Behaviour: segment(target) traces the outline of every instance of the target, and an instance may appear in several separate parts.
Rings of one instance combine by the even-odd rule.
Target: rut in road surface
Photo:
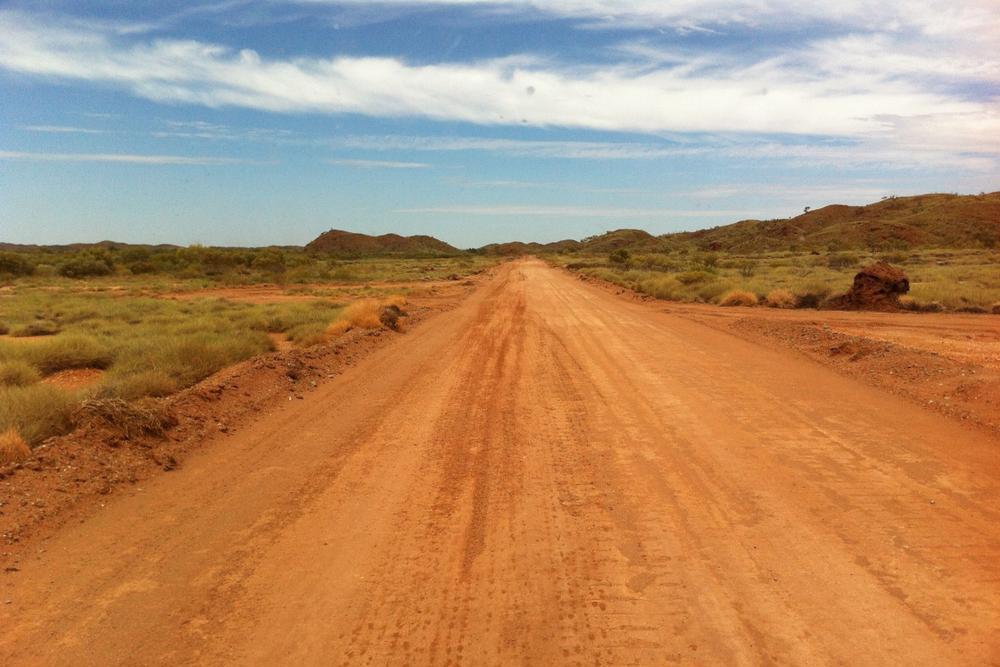
[[[297,403],[261,419],[253,428],[221,441],[131,496],[115,498],[93,518],[63,531],[2,585],[10,604],[0,606],[0,664],[576,665],[990,665],[1000,661],[1000,488],[995,439],[842,377],[801,358],[761,348],[719,331],[615,297],[534,261],[508,264],[458,309],[438,316]]]

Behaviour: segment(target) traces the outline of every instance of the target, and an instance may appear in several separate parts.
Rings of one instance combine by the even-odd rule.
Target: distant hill
[[[478,249],[481,254],[513,256],[532,254],[575,252],[594,253],[606,253],[622,247],[638,250],[645,248],[653,248],[661,244],[658,238],[643,230],[631,229],[620,229],[589,237],[581,241],[567,240],[544,244],[533,242],[528,243],[518,241],[488,245]]]
[[[666,235],[660,238],[669,244],[692,244],[702,249],[730,252],[763,252],[801,249],[808,250],[878,250],[928,247],[955,248],[1000,247],[1000,192],[980,195],[927,194],[918,196],[889,198],[866,206],[831,205],[788,219],[763,221],[747,220],[709,229]]]
[[[515,256],[533,254],[571,252],[580,248],[581,242],[574,240],[564,240],[545,244],[534,242],[525,243],[520,241],[490,244],[478,249],[477,252],[488,255]]]
[[[458,255],[463,251],[433,237],[420,235],[407,237],[394,234],[375,236],[339,230],[331,230],[324,233],[304,247],[308,251],[342,257],[396,256],[401,257],[428,257]]]
[[[77,243],[57,245],[16,244],[0,242],[0,251],[11,252],[64,252],[69,253],[96,248],[101,248],[111,250],[118,250],[134,248],[143,248],[153,250],[161,250],[174,249],[181,246],[165,244],[155,245],[122,243],[107,240],[93,243]]]
[[[621,248],[627,248],[636,250],[653,249],[660,244],[657,238],[644,230],[632,229],[621,229],[610,231],[603,234],[583,239],[580,246],[580,251],[594,253],[605,253]]]

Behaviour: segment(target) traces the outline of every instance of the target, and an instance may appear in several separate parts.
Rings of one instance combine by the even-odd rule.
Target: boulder
[[[878,261],[861,269],[855,276],[851,289],[846,293],[831,300],[829,306],[835,308],[869,310],[895,310],[899,308],[898,298],[909,291],[909,280],[902,270],[883,261]]]

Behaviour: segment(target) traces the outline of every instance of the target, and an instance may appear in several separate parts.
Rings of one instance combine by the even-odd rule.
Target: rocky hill
[[[308,251],[342,257],[372,257],[376,256],[421,257],[447,256],[461,254],[460,250],[431,236],[402,236],[395,234],[389,234],[374,236],[340,230],[331,230],[324,233],[304,247]]]
[[[881,250],[919,248],[957,248],[1000,247],[1000,191],[991,194],[973,195],[932,194],[890,198],[864,206],[829,205],[789,219],[769,220],[747,220],[710,229],[666,235],[660,238],[669,244],[692,244],[702,249],[730,252],[759,252],[795,250]]]

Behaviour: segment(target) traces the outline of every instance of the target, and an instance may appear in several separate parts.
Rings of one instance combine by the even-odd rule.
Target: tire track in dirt
[[[103,514],[57,535],[3,589],[13,602],[0,608],[0,662],[6,664],[677,665],[990,665],[1000,660],[1000,476],[995,439],[841,376],[799,357],[763,348],[720,331],[619,299],[531,260],[507,264],[460,307],[399,339],[286,411],[271,416],[133,496],[113,499]]]

